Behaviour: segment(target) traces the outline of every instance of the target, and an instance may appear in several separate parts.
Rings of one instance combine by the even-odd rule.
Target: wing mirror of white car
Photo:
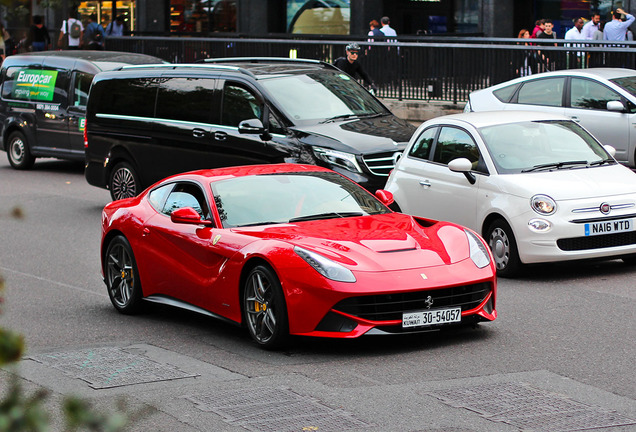
[[[451,171],[455,172],[459,172],[463,173],[471,184],[475,184],[476,180],[475,176],[471,173],[472,167],[472,163],[466,158],[458,158],[452,160],[448,163],[448,167]]]
[[[622,102],[618,101],[608,101],[606,107],[608,111],[617,112],[625,112],[625,107]]]
[[[616,151],[616,150],[613,146],[609,145],[603,145],[604,149],[613,157],[615,157]]]

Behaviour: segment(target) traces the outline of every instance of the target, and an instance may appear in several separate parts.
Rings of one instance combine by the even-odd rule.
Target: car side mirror
[[[616,150],[613,146],[609,145],[603,145],[604,149],[613,157],[615,157],[616,151]]]
[[[380,189],[375,192],[375,197],[379,199],[385,206],[388,206],[394,202],[394,198],[392,193],[386,190]]]
[[[183,207],[173,211],[170,216],[173,223],[199,225],[212,226],[214,222],[202,219],[200,214],[192,207]]]
[[[606,103],[606,108],[608,111],[617,112],[625,112],[625,107],[622,102],[618,101],[610,101]]]
[[[473,185],[476,181],[476,177],[471,173],[472,167],[472,163],[466,158],[458,158],[452,160],[448,163],[448,167],[451,171],[456,172],[460,172],[464,174],[468,181]]]
[[[240,134],[254,134],[259,135],[263,134],[267,132],[261,120],[254,118],[255,119],[250,119],[239,122],[238,130]]]

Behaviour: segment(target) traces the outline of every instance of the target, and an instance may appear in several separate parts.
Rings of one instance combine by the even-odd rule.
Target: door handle
[[[150,232],[149,228],[145,227],[146,228],[143,228],[142,232],[142,236],[147,236],[151,233]]]
[[[205,130],[196,128],[192,130],[192,135],[197,138],[201,138],[205,136]]]
[[[576,116],[571,116],[571,119],[576,122],[580,122],[580,119]]]
[[[214,135],[215,140],[221,141],[225,141],[227,138],[227,133],[223,132],[215,132]]]
[[[419,183],[422,187],[429,188],[431,187],[431,182],[430,184],[429,180],[423,180],[425,181],[420,181]]]

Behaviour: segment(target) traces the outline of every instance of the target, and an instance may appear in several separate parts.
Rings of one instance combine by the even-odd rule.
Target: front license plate
[[[585,233],[584,231],[585,236],[590,236],[606,234],[623,232],[634,231],[636,224],[634,219],[620,219],[622,220],[605,221],[601,222],[587,223],[584,226]]]
[[[461,307],[454,307],[456,308],[436,309],[423,311],[403,313],[403,322],[402,324],[403,328],[426,326],[438,324],[455,323],[461,321]]]

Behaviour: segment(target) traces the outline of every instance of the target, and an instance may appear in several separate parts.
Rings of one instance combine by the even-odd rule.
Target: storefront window
[[[83,20],[92,14],[97,14],[98,20],[104,29],[118,16],[122,16],[124,20],[124,24],[125,32],[135,31],[136,27],[136,0],[106,1],[94,0],[96,1],[85,1],[80,3],[78,10]]]
[[[170,5],[170,32],[194,32],[199,33],[222,32],[237,32],[237,0],[171,0]]]
[[[350,34],[350,0],[287,0],[287,27],[289,33],[306,34],[340,34],[345,35]]]

